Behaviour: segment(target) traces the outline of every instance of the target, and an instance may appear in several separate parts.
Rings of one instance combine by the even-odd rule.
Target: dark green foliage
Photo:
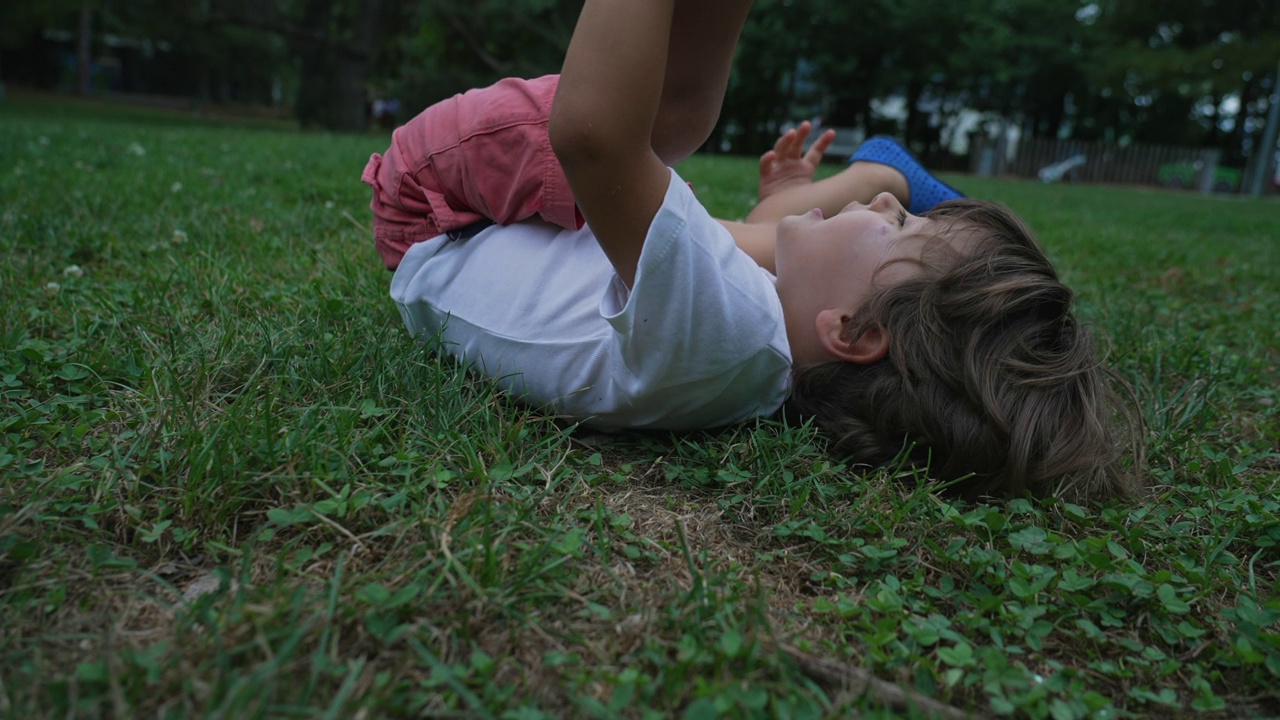
[[[1273,92],[1280,47],[1280,6],[1263,0],[1055,2],[1028,0],[932,2],[928,0],[757,0],[742,37],[737,67],[713,147],[754,154],[785,123],[819,115],[826,124],[900,135],[929,156],[942,149],[943,128],[965,109],[987,113],[986,123],[1014,125],[1033,135],[1219,147],[1228,163],[1240,164],[1255,144]],[[379,0],[301,0],[185,2],[103,0],[90,4],[95,31],[167,48],[151,59],[148,51],[126,51],[134,86],[127,90],[190,97],[200,102],[285,103],[305,125],[344,130],[362,129],[367,100],[392,96],[402,101],[401,121],[438,99],[512,75],[530,77],[559,70],[582,0],[499,0],[396,3]],[[73,33],[81,3],[62,0],[50,3],[8,3],[0,8],[0,51],[6,50],[6,71],[29,83],[62,75],[69,88],[74,75],[55,68],[40,74],[25,66],[58,58],[40,34],[47,28]],[[900,111],[877,110],[874,101],[902,102]]]

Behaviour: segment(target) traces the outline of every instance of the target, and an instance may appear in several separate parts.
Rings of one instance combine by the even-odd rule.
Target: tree
[[[50,86],[56,83],[59,75],[58,59],[49,53],[47,44],[43,43],[41,37],[42,32],[51,27],[77,28],[83,0],[49,0],[45,2],[10,2],[0,3],[0,54],[3,54],[6,74],[15,81],[42,86]]]
[[[1154,142],[1206,143],[1218,145],[1238,160],[1251,142],[1247,128],[1251,116],[1260,119],[1267,109],[1260,83],[1269,76],[1280,53],[1280,4],[1263,0],[1218,0],[1210,4],[1199,0],[1165,0],[1155,3],[1138,0],[1106,0],[1097,4],[1097,24],[1108,39],[1109,50],[1096,56],[1090,68],[1091,79],[1103,94],[1117,98],[1126,106],[1121,110],[1122,134],[1135,140]],[[1236,113],[1222,113],[1224,98],[1238,98]]]
[[[1039,0],[1005,0],[990,6],[984,13],[979,7],[971,7],[967,16],[968,31],[962,40],[953,65],[954,87],[961,88],[966,105],[1021,125],[1032,134],[1055,136],[1064,130],[1071,98],[1086,91],[1082,63],[1085,55],[1096,47],[1089,42],[1088,29],[1077,20],[1078,5],[1070,3],[1046,3]]]
[[[806,69],[805,55],[813,39],[808,36],[813,9],[809,3],[800,3],[797,8],[784,0],[757,0],[741,36],[719,123],[710,140],[713,149],[724,147],[737,151],[756,152],[775,137],[781,123],[820,113],[821,80]]]
[[[280,55],[266,59],[261,71],[268,71],[276,81],[286,72],[297,73],[294,112],[303,127],[316,127],[338,131],[360,131],[367,126],[367,85],[384,25],[382,0],[195,0],[205,12],[204,24],[219,43],[202,47],[201,59],[216,67],[237,67],[243,58],[222,58],[222,54],[266,47],[277,48]]]
[[[167,48],[163,52],[153,51],[152,58],[163,56],[164,60],[149,63],[135,72],[135,91],[186,96],[198,102],[270,102],[273,90],[287,62],[284,44],[273,33],[231,21],[239,10],[237,0],[99,0],[102,6],[101,24],[105,31],[141,40],[146,46]]]
[[[339,131],[356,131],[365,129],[368,120],[366,83],[373,58],[380,0],[304,0],[301,20],[289,34],[290,45],[300,64],[301,73],[295,111],[299,120],[304,126],[316,126]]]
[[[401,27],[411,28],[386,45],[378,68],[400,96],[414,107],[421,107],[466,89],[487,85],[505,76],[534,77],[558,71],[582,5],[582,0],[477,0],[465,4],[447,0],[428,0],[413,6],[401,22]]]

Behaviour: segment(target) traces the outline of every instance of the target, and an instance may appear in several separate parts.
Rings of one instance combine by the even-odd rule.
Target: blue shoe
[[[907,149],[893,139],[883,136],[876,136],[862,143],[850,159],[850,163],[862,161],[878,163],[894,168],[903,174],[908,184],[910,197],[908,211],[913,214],[920,214],[945,201],[965,197],[962,193],[947,185],[930,174],[914,157]]]

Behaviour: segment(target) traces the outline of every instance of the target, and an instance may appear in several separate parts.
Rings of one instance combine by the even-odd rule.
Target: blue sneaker
[[[947,185],[930,174],[914,157],[907,149],[893,139],[883,136],[876,136],[864,142],[855,152],[850,159],[850,163],[862,161],[878,163],[894,168],[903,174],[908,184],[910,197],[908,211],[913,214],[919,214],[927,211],[943,201],[966,197],[962,193]]]

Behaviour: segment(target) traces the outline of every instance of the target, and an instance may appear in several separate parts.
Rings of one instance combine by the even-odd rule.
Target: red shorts
[[[507,225],[536,216],[564,228],[577,229],[584,223],[550,143],[547,125],[559,77],[551,74],[534,80],[506,79],[484,89],[471,90],[433,105],[393,133],[392,144],[385,155],[372,155],[360,179],[373,188],[374,237],[378,252],[389,269],[395,269],[411,244],[485,220]]]

